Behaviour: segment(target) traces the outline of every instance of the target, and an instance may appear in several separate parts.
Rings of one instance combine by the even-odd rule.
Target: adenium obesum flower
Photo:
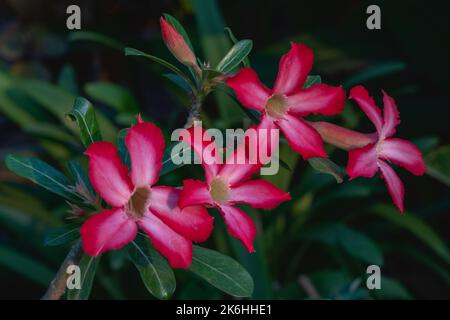
[[[269,89],[261,83],[255,71],[249,68],[243,68],[234,76],[229,78],[225,83],[235,91],[238,100],[246,107],[261,112],[261,123],[259,127],[269,129],[279,127],[284,134],[291,148],[298,153],[305,159],[312,157],[327,157],[321,137],[314,128],[302,118],[310,114],[334,115],[342,111],[345,101],[345,91],[340,87],[335,87],[324,84],[319,84],[303,89],[307,76],[311,70],[313,63],[313,51],[303,44],[291,43],[291,50],[280,59],[278,75],[273,89]]]
[[[203,205],[216,208],[221,212],[230,234],[240,240],[249,252],[254,252],[253,243],[256,232],[255,224],[247,214],[234,205],[239,203],[249,205],[255,208],[273,209],[281,203],[290,199],[290,194],[279,189],[270,183],[262,179],[250,180],[251,176],[261,168],[261,163],[252,164],[239,154],[237,150],[222,164],[212,161],[203,151],[210,148],[211,138],[206,135],[203,129],[201,129],[201,139],[196,139],[195,126],[187,130],[189,138],[184,140],[193,150],[200,159],[205,172],[206,182],[202,181],[189,179],[184,181],[184,187],[178,203],[181,208],[198,205]]]
[[[106,251],[120,248],[129,243],[135,238],[139,227],[147,234],[156,249],[167,258],[172,267],[179,268],[187,268],[192,262],[192,241],[198,242],[206,240],[212,231],[212,219],[202,206],[185,207],[182,211],[177,205],[181,190],[171,187],[153,185],[158,181],[161,168],[164,145],[164,139],[160,130],[153,123],[143,122],[139,119],[138,123],[128,130],[125,142],[131,161],[131,171],[121,162],[117,150],[113,144],[108,142],[97,142],[90,145],[86,152],[89,157],[89,178],[96,191],[112,208],[97,213],[84,223],[81,229],[82,245],[87,255],[96,256]]]
[[[160,22],[161,30],[163,39],[167,47],[178,61],[182,62],[181,63],[190,67],[198,74],[196,75],[201,75],[201,70],[198,65],[196,57],[190,47],[179,32],[174,29],[162,16]]]
[[[372,177],[377,171],[381,171],[381,176],[385,180],[390,194],[396,206],[403,212],[404,206],[403,202],[404,198],[404,187],[402,182],[387,161],[397,164],[401,166],[415,175],[423,175],[425,171],[425,165],[420,151],[415,145],[408,141],[396,138],[392,138],[396,130],[396,126],[400,123],[399,118],[399,113],[395,102],[393,98],[383,91],[383,117],[381,111],[367,91],[363,86],[355,86],[350,93],[350,98],[354,99],[374,125],[376,129],[375,142],[349,151],[349,158],[347,166],[347,172],[351,179],[358,177]]]

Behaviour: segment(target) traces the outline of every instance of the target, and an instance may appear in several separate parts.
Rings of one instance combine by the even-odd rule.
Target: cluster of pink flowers
[[[245,204],[257,208],[272,209],[290,199],[290,195],[263,179],[250,179],[264,163],[219,164],[202,161],[206,181],[185,180],[182,188],[155,186],[159,177],[164,149],[164,140],[160,129],[151,123],[139,119],[138,123],[128,130],[125,142],[131,158],[131,171],[121,162],[116,147],[110,142],[94,142],[85,153],[89,158],[89,177],[95,190],[112,208],[93,215],[81,228],[83,247],[87,254],[96,256],[106,251],[120,248],[129,243],[135,238],[139,227],[146,233],[154,246],[176,268],[188,268],[192,260],[192,242],[204,242],[212,232],[213,220],[206,208],[215,207],[220,211],[231,235],[239,239],[249,252],[254,252],[253,244],[256,232],[254,223],[236,204]],[[290,51],[281,58],[278,74],[273,90],[261,83],[255,71],[249,68],[244,68],[226,80],[226,84],[233,89],[238,99],[245,107],[259,111],[261,116],[257,129],[281,129],[291,148],[305,159],[313,157],[328,157],[323,145],[325,141],[350,152],[347,171],[350,178],[369,177],[380,171],[395,204],[403,212],[404,186],[388,162],[398,164],[416,175],[423,175],[425,168],[420,151],[410,142],[392,137],[399,122],[399,114],[394,100],[383,91],[384,115],[363,86],[357,86],[351,90],[350,96],[361,108],[375,126],[377,133],[367,134],[360,133],[326,122],[308,122],[303,118],[311,114],[334,115],[342,112],[346,98],[345,91],[340,87],[318,84],[304,89],[304,84],[313,64],[313,51],[303,44],[292,43]],[[195,57],[179,33],[162,18],[161,25],[165,41],[180,61],[184,59],[198,68]],[[203,151],[212,141],[191,139],[186,141],[201,160]],[[258,147],[273,148],[273,144],[261,140]]]

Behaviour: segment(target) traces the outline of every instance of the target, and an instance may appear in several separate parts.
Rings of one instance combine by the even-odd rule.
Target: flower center
[[[141,219],[144,215],[148,209],[148,207],[150,202],[150,198],[151,192],[150,188],[144,187],[136,188],[129,201],[127,204],[127,213],[132,217],[136,219]]]
[[[287,109],[287,104],[285,96],[277,94],[273,94],[268,100],[266,104],[266,110],[268,115],[274,118],[278,119],[282,118]]]
[[[227,182],[220,178],[214,178],[210,184],[210,192],[211,196],[215,202],[222,203],[227,201],[228,199],[230,190],[228,185]]]

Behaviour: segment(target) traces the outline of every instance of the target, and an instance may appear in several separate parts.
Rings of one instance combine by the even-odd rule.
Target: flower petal
[[[225,178],[229,184],[231,186],[249,179],[252,175],[259,171],[262,166],[262,163],[252,163],[247,159],[242,159],[236,156],[233,160],[227,158],[227,162],[222,168],[218,175]]]
[[[258,179],[245,182],[241,184],[231,188],[230,202],[235,203],[244,203],[256,208],[272,209],[276,207],[283,202],[291,199],[290,194],[283,191],[279,189],[272,184],[262,179]]]
[[[188,239],[197,242],[201,242],[207,240],[213,228],[213,218],[209,215],[207,210],[202,206],[192,206],[181,209],[178,206],[178,201],[180,196],[181,190],[175,188],[163,186],[157,186],[152,188],[150,206],[149,210],[176,232]]]
[[[382,146],[379,153],[380,158],[388,160],[403,167],[415,175],[423,175],[425,172],[425,164],[423,160],[422,155],[419,149],[412,143],[406,140],[395,138],[390,138],[392,139],[387,139],[382,142]]]
[[[314,113],[312,114],[334,115],[342,112],[345,102],[345,91],[340,87],[335,87],[324,84],[318,84],[297,92],[287,97],[287,101],[289,108],[289,113],[298,116],[305,116]]]
[[[237,74],[227,80],[225,84],[233,89],[236,95],[238,100],[245,106],[251,109],[261,111],[264,109],[266,102],[270,95],[271,91],[261,83],[255,71],[249,68],[242,68]]]
[[[125,142],[130,155],[131,163],[131,178],[135,187],[142,187],[152,185],[157,182],[162,165],[162,159],[164,151],[164,139],[161,130],[152,123],[150,122],[143,122],[135,125],[129,129],[125,139]]]
[[[180,135],[182,141],[189,145],[200,161],[203,168],[205,172],[205,176],[207,181],[211,181],[214,176],[216,176],[221,167],[219,163],[219,155],[216,148],[213,148],[212,154],[207,150],[214,146],[214,142],[212,138],[205,131],[201,126],[194,125],[188,129],[186,129],[185,134]]]
[[[131,195],[133,189],[131,181],[128,176],[128,169],[120,160],[116,147],[111,142],[97,142],[92,144],[91,144],[85,153],[89,158],[89,177],[92,184],[95,189],[107,203],[114,207],[121,207],[127,203]]]
[[[144,216],[138,223],[139,225],[149,237],[155,248],[165,257],[166,257],[170,264],[174,268],[181,268],[185,269],[189,267],[192,261],[192,254],[193,254],[191,241],[178,234],[156,216],[149,211]]]
[[[384,108],[383,109],[384,123],[382,135],[384,137],[390,137],[394,134],[396,130],[396,126],[400,123],[399,116],[400,115],[396,105],[395,100],[391,97],[383,90],[383,104]]]
[[[178,204],[180,208],[183,208],[191,206],[200,205],[213,205],[214,203],[213,199],[212,199],[206,183],[202,181],[189,179],[183,181],[184,186],[179,199]]]
[[[297,43],[291,43],[291,48],[287,54],[283,55],[280,61],[278,73],[274,88],[274,93],[285,94],[287,95],[296,90],[300,90],[305,82],[307,76],[311,71],[313,63],[313,52],[310,48],[303,44]]]
[[[403,212],[404,208],[404,186],[402,182],[393,169],[385,162],[379,159],[378,165],[381,171],[381,176],[385,181],[387,185],[390,194],[392,198],[395,205],[399,208],[400,212]]]
[[[381,134],[383,126],[383,121],[380,108],[376,105],[373,99],[368,92],[362,85],[353,87],[350,93],[350,98],[356,101],[356,102],[375,126],[378,134]]]
[[[219,209],[221,212],[230,234],[240,240],[248,251],[249,252],[255,252],[253,244],[256,233],[256,228],[254,223],[250,217],[247,214],[237,207],[225,205],[220,205]]]
[[[366,177],[368,178],[373,177],[378,170],[376,149],[373,144],[370,144],[362,148],[354,149],[349,151],[349,159],[347,165],[347,173],[351,179],[358,177]]]
[[[323,141],[318,132],[303,120],[295,118],[294,116],[287,114],[281,119],[276,122],[285,136],[291,148],[302,156],[305,160],[314,157],[328,157],[323,147]]]
[[[94,215],[83,224],[80,230],[83,248],[86,254],[92,256],[96,256],[110,250],[120,249],[134,239],[137,233],[137,225],[126,213],[122,208],[114,208],[110,210],[104,210]]]

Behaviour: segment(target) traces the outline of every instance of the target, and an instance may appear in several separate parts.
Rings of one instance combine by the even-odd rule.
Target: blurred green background
[[[174,61],[160,38],[159,16],[166,11],[180,20],[187,30],[198,55],[216,64],[232,45],[223,27],[230,27],[237,39],[252,39],[254,46],[249,59],[266,85],[271,85],[275,79],[279,57],[289,49],[289,41],[302,41],[315,50],[315,64],[312,74],[319,74],[325,83],[351,88],[354,84],[364,84],[379,102],[382,88],[396,99],[401,115],[397,136],[411,140],[423,151],[428,167],[427,176],[414,177],[401,169],[397,170],[406,187],[405,214],[401,216],[395,208],[381,179],[358,179],[337,184],[332,176],[319,173],[283,145],[280,154],[293,170],[280,169],[279,174],[268,179],[291,193],[293,200],[268,213],[245,207],[259,226],[255,254],[249,255],[238,242],[228,236],[221,219],[215,218],[215,232],[205,245],[235,258],[252,274],[255,284],[253,298],[298,299],[314,298],[339,299],[450,299],[450,254],[448,248],[450,237],[450,147],[449,143],[450,89],[450,29],[447,24],[450,8],[447,1],[274,1],[249,0],[245,1],[183,0],[140,1],[100,0],[96,1],[0,0],[0,237],[0,298],[36,299],[42,295],[70,247],[70,242],[60,246],[44,245],[49,233],[62,226],[77,223],[64,200],[16,176],[5,168],[3,160],[8,152],[37,156],[67,173],[66,161],[76,157],[84,166],[83,149],[74,126],[64,115],[71,110],[75,96],[82,95],[94,102],[105,140],[114,141],[118,130],[129,126],[137,112],[161,127],[168,141],[171,131],[183,125],[188,111],[189,97],[161,74],[165,72],[158,66],[124,56],[122,49],[125,45]],[[91,295],[92,299],[151,298],[133,266],[118,251],[103,255]],[[206,98],[203,119],[207,127],[241,128],[245,116],[235,102],[224,94],[217,93]],[[187,272],[176,270],[177,289],[173,298],[228,298],[224,294]],[[82,31],[92,31],[109,37],[86,42],[66,29],[66,7],[71,4],[79,4],[82,11]],[[368,133],[373,126],[350,101],[342,114],[329,120]],[[201,168],[190,166],[165,175],[160,183],[177,186],[188,176],[202,177]],[[369,291],[365,287],[367,265],[381,264],[382,289]],[[382,30],[366,29],[366,6],[376,3],[382,8]],[[345,168],[346,152],[329,149],[331,159]]]

